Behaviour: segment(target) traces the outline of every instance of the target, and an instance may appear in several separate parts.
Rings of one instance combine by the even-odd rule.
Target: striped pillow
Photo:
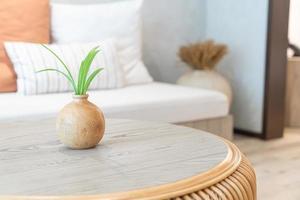
[[[50,72],[36,73],[36,71],[50,67],[65,70],[59,62],[52,54],[39,44],[18,42],[5,42],[5,48],[17,74],[17,87],[18,93],[26,95],[67,92],[72,91],[72,88],[68,81],[63,76],[56,72]],[[52,44],[47,46],[50,48],[60,56],[70,69],[70,70],[75,80],[77,77],[81,62],[92,48],[99,45],[101,50],[101,51],[96,57],[92,64],[91,71],[98,67],[102,67],[105,69],[94,80],[90,87],[91,90],[102,89],[107,89],[118,88],[124,86],[124,81],[122,69],[119,64],[114,44],[114,40],[110,39],[97,43],[75,44]]]

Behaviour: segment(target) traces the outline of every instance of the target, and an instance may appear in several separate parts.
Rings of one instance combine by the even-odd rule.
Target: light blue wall
[[[264,97],[265,63],[267,34],[268,0],[228,0],[224,1],[216,0],[207,0],[206,5],[206,37],[215,39],[216,41],[228,44],[230,52],[220,65],[219,70],[231,80],[234,92],[234,97],[233,110],[235,121],[235,127],[242,129],[257,132],[262,132],[263,102]]]
[[[188,43],[201,40],[205,37],[205,21],[206,0],[145,0],[143,10],[143,17],[144,27],[143,31],[144,41],[144,61],[150,72],[156,80],[175,83],[178,78],[185,70],[184,65],[178,60],[177,54],[179,47]]]

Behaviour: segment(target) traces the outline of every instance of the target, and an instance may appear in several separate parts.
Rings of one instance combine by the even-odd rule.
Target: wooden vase
[[[65,106],[60,112],[57,118],[56,126],[58,134],[60,141],[68,147],[74,149],[86,149],[95,147],[101,140],[104,134],[105,126],[105,121],[104,116],[101,110],[97,106],[92,103],[88,101],[88,95],[73,95],[73,101]]]

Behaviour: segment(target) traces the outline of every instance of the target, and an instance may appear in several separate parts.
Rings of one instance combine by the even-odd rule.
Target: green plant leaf
[[[98,46],[89,51],[88,55],[85,58],[81,63],[78,76],[78,81],[77,86],[72,75],[68,67],[67,66],[57,54],[48,47],[47,46],[42,44],[43,47],[45,48],[56,57],[63,66],[66,71],[66,73],[60,70],[53,68],[48,68],[41,70],[37,71],[37,73],[48,71],[54,71],[59,73],[66,77],[72,86],[76,95],[85,95],[90,85],[93,80],[103,69],[103,68],[96,69],[88,78],[88,74],[90,70],[91,65],[96,56],[100,51]]]
[[[95,57],[100,51],[101,50],[98,50],[99,46],[95,47],[90,51],[86,57],[82,62],[80,68],[78,76],[78,82],[77,87],[78,85],[78,91],[80,94],[84,93],[84,88],[86,81],[88,73],[90,69],[92,63]]]
[[[68,76],[68,79],[71,83],[74,89],[75,94],[79,93],[78,92],[76,85],[76,84],[72,75],[68,67],[67,66],[57,54],[48,47],[46,45],[42,44],[41,44],[42,46],[55,56],[58,60],[64,67],[67,72]],[[50,71],[54,71],[56,70],[52,70]],[[57,70],[60,72],[62,71]],[[48,69],[47,71],[49,71]]]
[[[72,80],[70,76],[69,78],[69,75],[57,69],[51,68],[45,68],[47,69],[43,69],[36,72],[37,73],[48,71],[54,71],[59,73],[66,77],[72,86],[74,90],[75,91],[76,91],[76,87],[72,84]]]
[[[87,94],[86,93],[90,85],[93,80],[103,69],[104,68],[99,68],[95,70],[88,78],[84,86],[83,93],[83,94]]]

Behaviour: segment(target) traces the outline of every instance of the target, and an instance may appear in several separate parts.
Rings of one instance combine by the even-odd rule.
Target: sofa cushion
[[[55,93],[73,91],[72,87],[68,80],[62,75],[56,72],[50,71],[39,73],[36,71],[48,68],[54,68],[66,72],[62,65],[57,58],[46,49],[39,44],[19,42],[5,42],[5,48],[12,62],[18,77],[17,80],[18,93],[26,95],[30,95],[50,93]],[[79,69],[82,61],[93,47],[99,46],[100,51],[96,56],[91,65],[90,74],[97,68],[105,68],[98,76],[96,76],[89,88],[90,90],[103,89],[111,89],[125,86],[124,85],[124,74],[122,69],[119,64],[115,47],[115,39],[109,39],[98,42],[90,43],[58,44],[51,44],[46,45],[59,56],[68,67],[75,81],[77,82]]]
[[[17,89],[16,80],[16,76],[14,71],[12,67],[10,67],[5,63],[1,63],[0,61],[0,93],[3,92],[15,92]]]
[[[0,7],[0,92],[16,91],[16,76],[12,68],[9,60],[5,52],[3,44],[4,41],[24,41],[28,42],[49,43],[50,37],[50,31],[49,24],[50,26],[49,7],[49,0],[1,0]]]
[[[141,23],[141,7],[143,3],[143,0],[132,0],[128,1],[117,1],[84,5],[82,4],[71,4],[51,3],[51,28],[53,41],[57,43],[84,42],[95,42],[110,37],[117,38],[117,48],[119,55],[120,63],[124,70],[127,84],[136,84],[152,82],[152,79],[142,61],[142,55],[141,48],[142,44]]]
[[[148,84],[131,86],[119,89],[110,90],[92,91],[88,92],[90,96],[89,100],[97,105],[103,110],[106,117],[115,118],[125,118],[145,120],[169,122],[176,123],[227,116],[229,108],[228,99],[221,93],[208,90],[192,88],[156,82]],[[56,116],[62,107],[72,100],[72,93],[51,94],[32,96],[24,96],[16,94],[6,93],[8,94],[0,94],[0,120],[35,119],[35,117],[51,117]]]

